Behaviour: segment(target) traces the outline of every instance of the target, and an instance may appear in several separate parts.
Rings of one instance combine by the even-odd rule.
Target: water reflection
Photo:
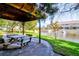
[[[58,38],[66,40],[75,42],[79,42],[79,31],[77,30],[63,30],[65,31],[61,30],[56,33],[57,35],[56,34],[57,38]],[[50,32],[50,34],[47,30],[46,32],[42,32],[43,35],[55,36],[55,32]]]

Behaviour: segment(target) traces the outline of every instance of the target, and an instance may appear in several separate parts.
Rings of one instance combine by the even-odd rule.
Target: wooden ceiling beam
[[[24,11],[11,6],[10,5],[1,3],[0,6],[0,17],[6,19],[17,21],[21,21],[22,22],[35,20],[38,18],[30,13]]]

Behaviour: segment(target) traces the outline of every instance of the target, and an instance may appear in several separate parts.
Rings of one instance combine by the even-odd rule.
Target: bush
[[[3,35],[5,33],[1,31],[0,30],[0,35]]]

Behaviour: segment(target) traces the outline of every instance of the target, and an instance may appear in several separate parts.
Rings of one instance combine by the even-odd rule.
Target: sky
[[[61,11],[66,11],[66,10],[69,10],[71,7],[74,7],[76,4],[75,3],[74,4],[72,3],[72,4],[67,4],[65,5],[65,8],[63,3],[59,3],[57,6],[59,8],[59,11],[56,13],[54,18],[53,21],[59,21],[59,22],[62,22],[62,21],[74,21],[74,20],[79,20],[79,9],[74,11],[73,10],[69,12],[62,13],[62,14],[60,13]],[[46,27],[47,25],[50,24],[50,21],[49,21],[50,20],[50,16],[48,16],[45,20],[46,20],[46,22],[43,22],[41,21],[41,25],[42,27]],[[37,24],[37,26],[40,26]],[[64,9],[63,9],[64,8]]]

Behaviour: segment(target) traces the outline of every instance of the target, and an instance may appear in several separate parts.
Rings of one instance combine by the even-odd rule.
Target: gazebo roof
[[[36,9],[35,4],[31,3],[10,3],[4,4],[6,3],[0,3],[0,18],[3,18],[8,20],[19,21],[23,22],[28,21],[36,20],[37,18],[36,14],[35,13]]]

